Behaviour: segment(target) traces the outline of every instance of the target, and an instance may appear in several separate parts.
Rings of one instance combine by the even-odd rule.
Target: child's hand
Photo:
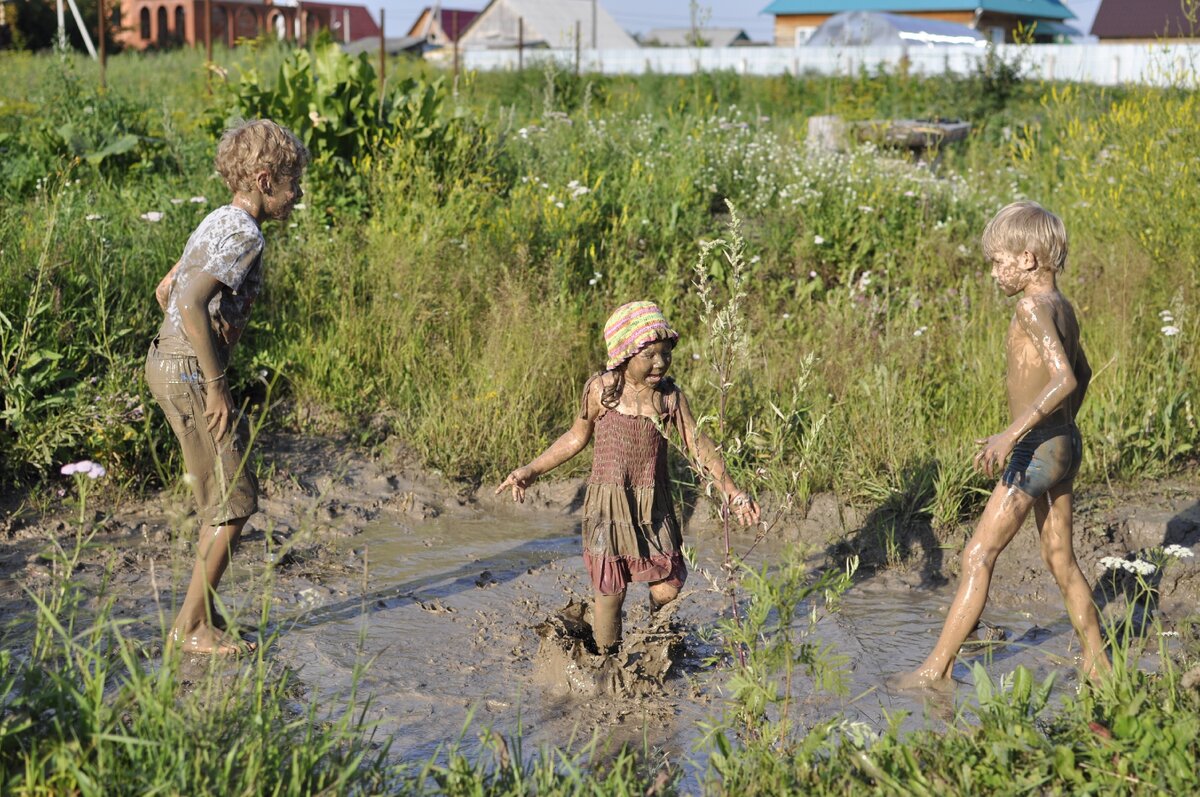
[[[514,501],[523,502],[526,489],[538,478],[529,466],[523,466],[511,472],[502,484],[496,489],[495,494],[499,494],[511,485]]]
[[[981,450],[974,456],[974,468],[982,471],[990,478],[994,478],[994,472],[1001,472],[1016,442],[1006,431],[983,439],[975,440],[976,444],[982,446]]]
[[[734,516],[742,526],[756,525],[760,521],[761,511],[756,502],[746,492],[738,492],[730,501],[730,507]]]
[[[233,425],[234,403],[226,380],[223,376],[209,385],[205,397],[204,415],[207,422],[207,429],[213,433],[213,439],[219,442]]]

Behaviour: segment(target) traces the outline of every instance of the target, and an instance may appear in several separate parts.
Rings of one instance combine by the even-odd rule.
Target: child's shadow
[[[845,536],[828,547],[827,553],[838,560],[853,554],[860,557],[859,578],[867,578],[879,570],[895,568],[916,568],[921,576],[921,587],[935,587],[948,583],[943,568],[943,547],[934,530],[932,508],[936,492],[936,482],[942,466],[938,459],[930,459],[904,469],[897,475],[895,485],[884,500],[870,512],[856,529],[848,530]]]

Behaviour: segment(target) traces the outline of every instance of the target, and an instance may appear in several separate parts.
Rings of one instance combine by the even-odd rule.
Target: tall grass
[[[1103,89],[1010,81],[999,103],[971,102],[987,74],[959,80],[864,73],[849,79],[744,78],[727,74],[609,78],[533,70],[477,75],[446,86],[445,112],[471,119],[470,148],[431,169],[418,142],[376,153],[362,164],[371,186],[369,214],[310,207],[268,232],[267,289],[233,367],[241,394],[254,398],[258,371],[281,376],[289,399],[269,420],[293,428],[352,432],[364,443],[398,434],[431,465],[455,477],[482,481],[534,453],[573,410],[583,380],[602,363],[599,325],[612,306],[639,296],[657,299],[683,334],[676,374],[701,408],[718,398],[691,360],[703,331],[689,280],[697,244],[722,233],[726,198],[745,213],[750,380],[727,411],[734,425],[765,412],[797,383],[806,354],[814,356],[805,399],[831,430],[800,465],[796,451],[780,451],[780,467],[803,471],[802,494],[829,489],[870,502],[906,494],[914,510],[949,525],[970,509],[980,483],[966,466],[970,441],[1003,426],[1001,341],[1010,312],[985,270],[976,239],[999,206],[1026,195],[1064,215],[1073,243],[1062,288],[1080,310],[1084,344],[1098,373],[1081,416],[1086,448],[1082,480],[1163,475],[1193,458],[1200,435],[1194,416],[1197,344],[1191,316],[1199,281],[1190,213],[1196,194],[1194,93],[1168,89]],[[156,413],[140,414],[139,360],[159,318],[150,291],[203,213],[226,198],[210,167],[212,114],[228,114],[226,92],[207,95],[197,53],[114,58],[106,103],[132,112],[144,137],[136,162],[83,160],[36,143],[48,125],[24,122],[30,98],[101,139],[105,126],[86,127],[86,109],[112,114],[89,86],[87,63],[44,57],[4,56],[32,88],[24,99],[0,92],[0,133],[28,173],[7,175],[0,218],[0,333],[5,402],[1,431],[4,479],[37,485],[53,464],[82,451],[105,462],[131,487],[159,480],[154,460],[170,460]],[[812,158],[801,141],[807,115],[820,110],[864,117],[929,113],[971,117],[978,134],[945,156],[939,172],[874,149]],[[219,54],[234,80],[240,65],[268,74],[282,53],[265,47]],[[139,92],[149,73],[175,75],[146,100]],[[389,74],[425,76],[425,65],[396,63]],[[1162,310],[1171,310],[1179,335],[1163,334]],[[157,224],[139,218],[152,209],[166,214]],[[1165,180],[1176,200],[1161,201]]]

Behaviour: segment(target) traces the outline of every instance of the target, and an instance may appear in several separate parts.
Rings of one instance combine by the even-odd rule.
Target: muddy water
[[[588,593],[574,520],[567,516],[549,513],[537,516],[457,517],[409,524],[395,520],[374,524],[355,537],[347,554],[361,565],[365,577],[350,589],[352,597],[326,601],[286,621],[277,654],[330,705],[347,699],[358,668],[360,696],[373,695],[373,714],[383,734],[393,736],[393,753],[404,759],[427,758],[441,744],[460,739],[467,752],[477,748],[482,728],[522,737],[526,752],[544,743],[561,746],[584,742],[595,734],[615,744],[648,742],[663,758],[678,763],[691,754],[706,720],[721,715],[721,686],[727,673],[703,661],[715,651],[703,633],[725,608],[722,594],[711,588],[703,573],[694,571],[671,622],[685,641],[671,676],[638,699],[577,694],[564,682],[537,676],[540,638],[534,629],[572,600],[586,599]],[[881,730],[886,724],[884,713],[911,712],[905,726],[939,725],[950,709],[882,690],[882,677],[920,662],[935,640],[950,593],[910,589],[894,581],[864,580],[846,593],[840,611],[821,620],[817,635],[848,658],[849,690],[844,697],[805,694],[798,707],[804,721],[813,722],[839,714]],[[980,658],[994,677],[1023,663],[1039,676],[1058,671],[1062,690],[1074,684],[1071,657],[1078,649],[1064,615],[1037,618],[991,610],[984,617],[1009,644],[989,646]],[[652,637],[645,588],[635,584],[626,603],[626,644]],[[714,532],[688,534],[701,570],[717,571],[722,544]],[[776,551],[766,542],[750,558],[756,564],[773,561]],[[970,683],[970,669],[960,663],[954,675]],[[963,685],[956,696],[967,701],[974,690]]]

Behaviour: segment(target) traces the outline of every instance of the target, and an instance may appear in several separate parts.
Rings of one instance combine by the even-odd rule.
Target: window
[[[185,39],[186,29],[186,13],[184,7],[181,5],[175,8],[174,21],[174,36],[175,40],[181,42]]]
[[[168,13],[165,6],[160,6],[157,10],[157,42],[164,45],[168,40],[169,33],[168,22]]]
[[[149,8],[143,7],[139,13],[139,36],[144,41],[149,41],[151,38],[151,16]]]

